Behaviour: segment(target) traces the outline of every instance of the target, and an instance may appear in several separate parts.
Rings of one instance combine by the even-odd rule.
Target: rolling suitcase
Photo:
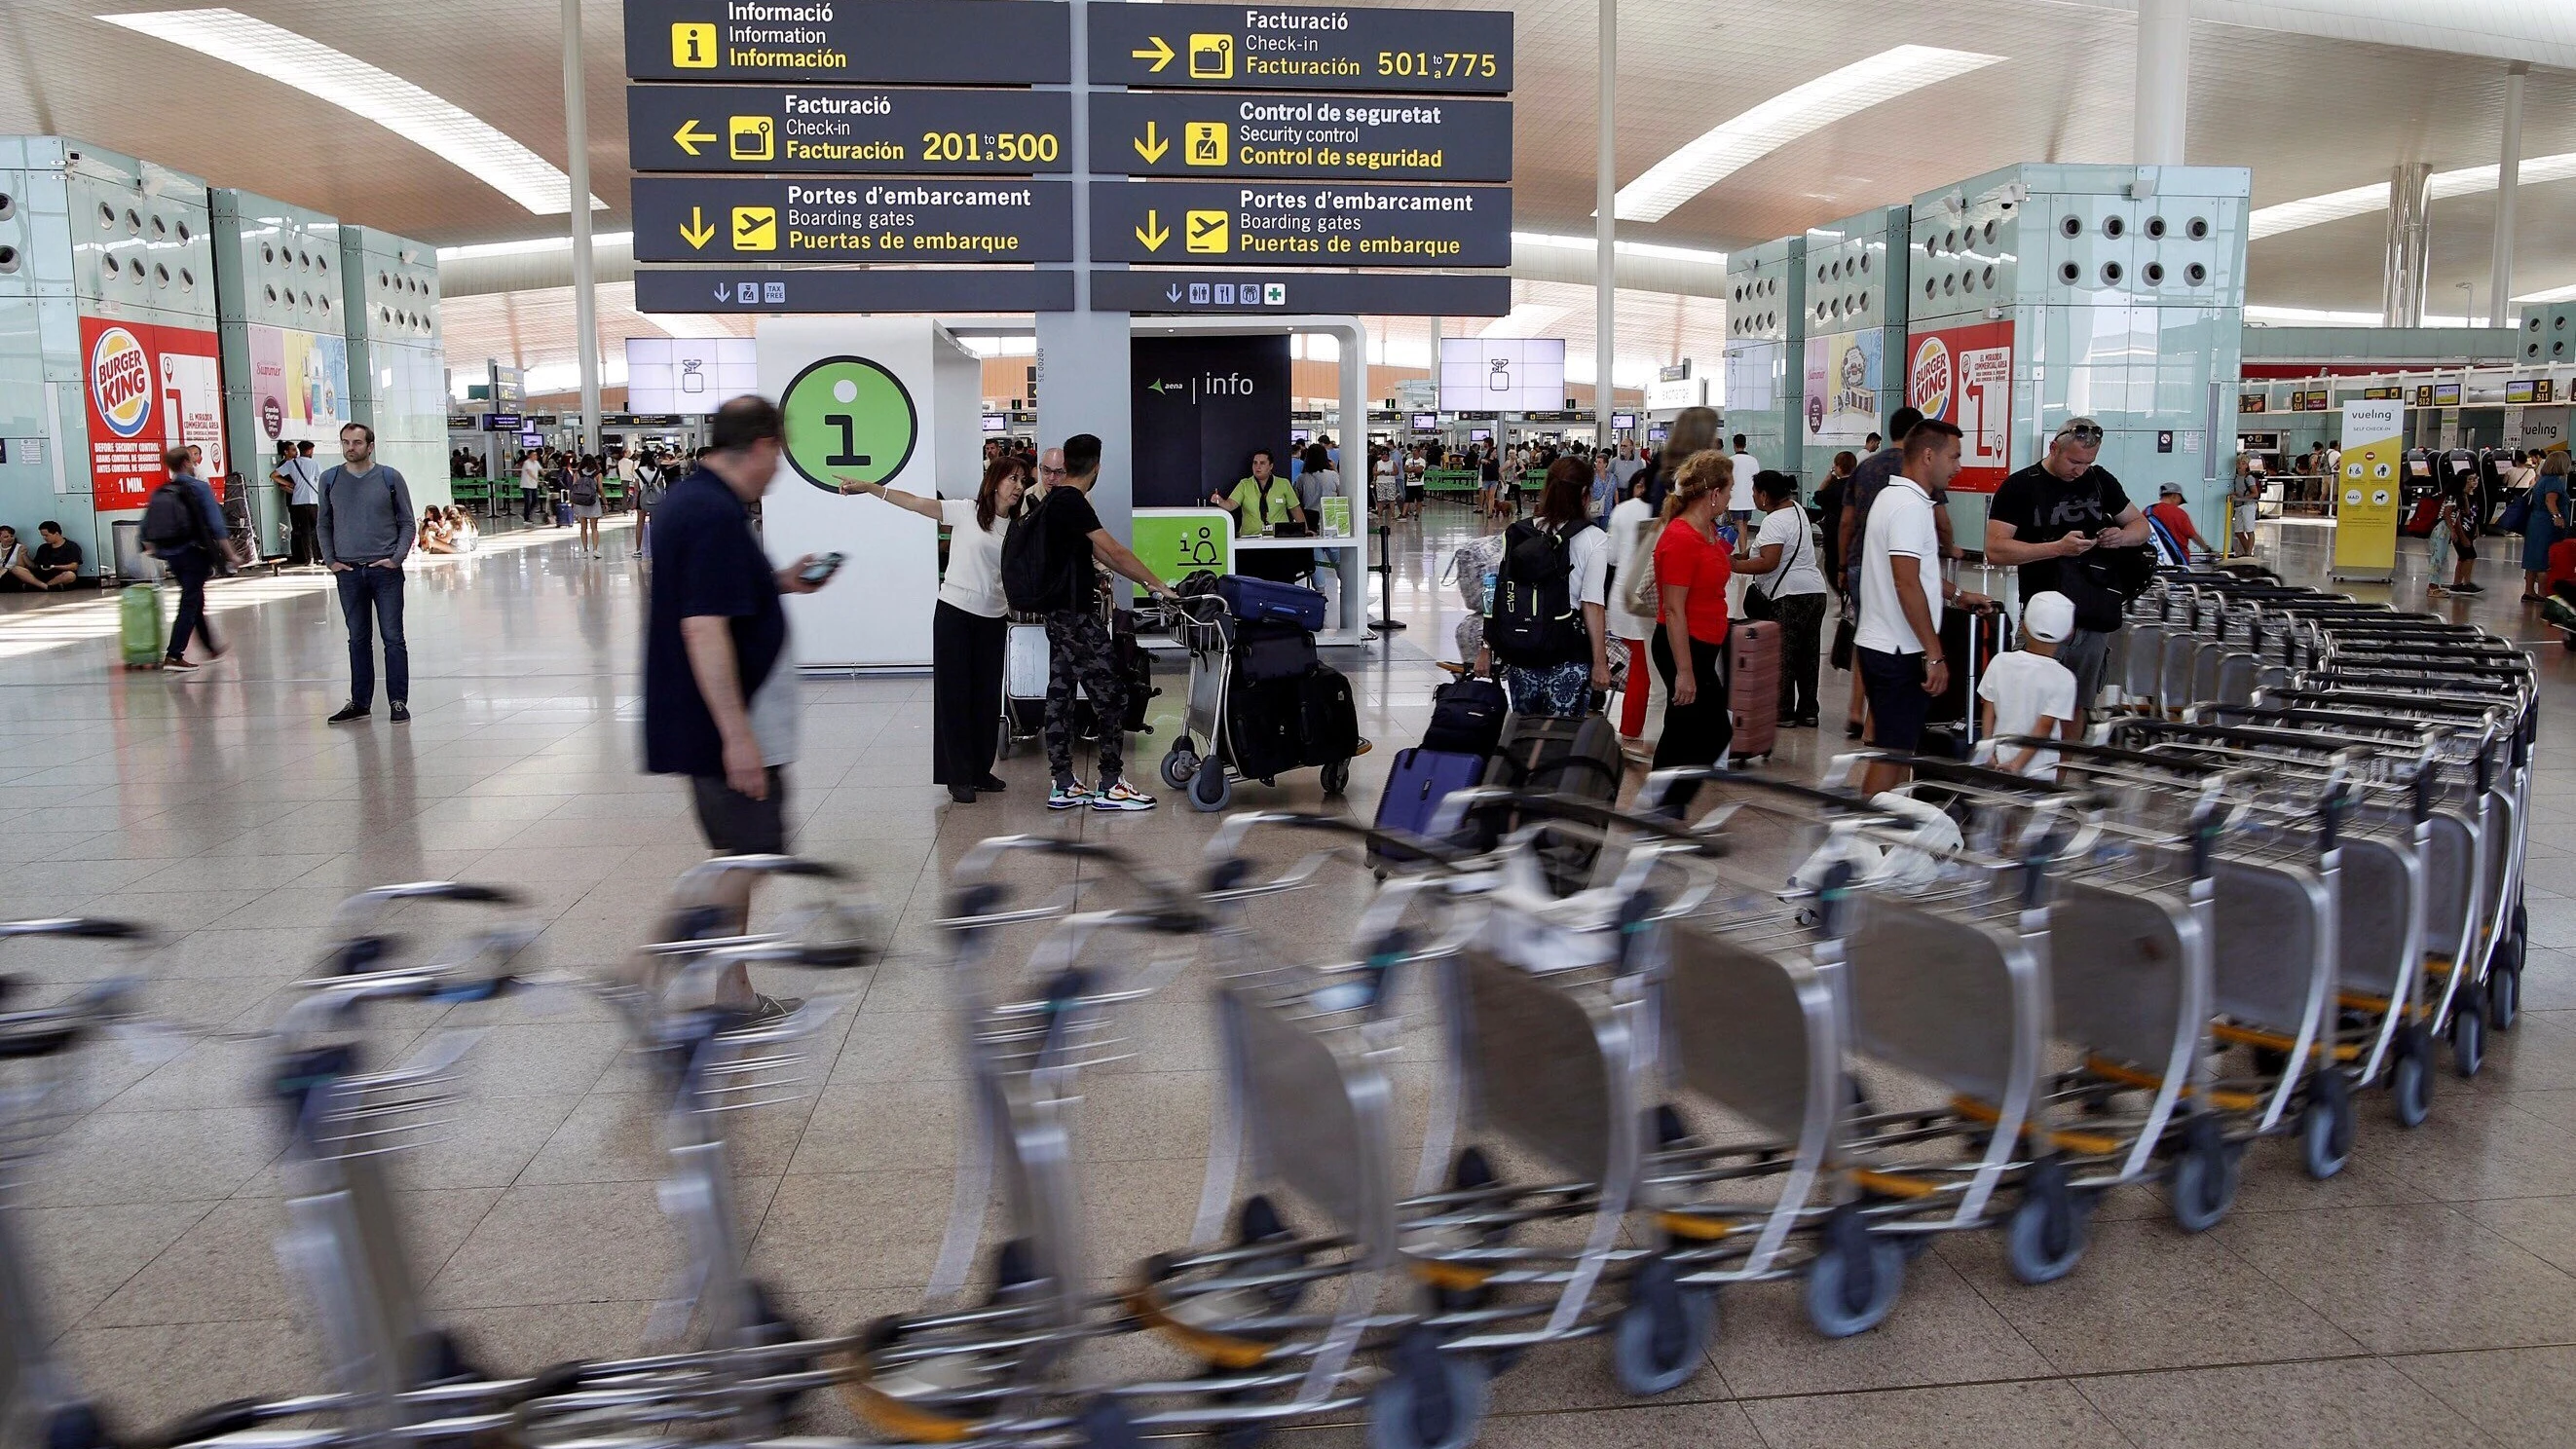
[[[1347,762],[1359,752],[1359,735],[1355,693],[1347,677],[1328,666],[1318,665],[1297,680],[1301,763],[1325,768]],[[1339,793],[1328,786],[1327,793]]]
[[[1728,756],[1737,761],[1767,758],[1776,747],[1779,720],[1782,629],[1776,621],[1737,620],[1728,635],[1728,707],[1734,721]]]
[[[1005,719],[1000,748],[1006,755],[1015,743],[1036,735],[1043,729],[1044,704],[1050,673],[1050,649],[1043,624],[1013,622],[1007,626],[1003,707]]]
[[[1266,784],[1275,784],[1277,776],[1304,764],[1300,734],[1304,727],[1303,681],[1293,679],[1264,682],[1235,681],[1229,688],[1225,705],[1227,745],[1236,774]]]
[[[1498,682],[1467,677],[1435,689],[1432,718],[1422,742],[1422,749],[1476,757],[1480,762],[1498,750],[1509,709],[1506,692]]]
[[[1243,680],[1262,682],[1301,678],[1317,667],[1316,646],[1311,632],[1293,623],[1248,621],[1237,623],[1232,648],[1235,668]]]
[[[164,656],[166,642],[159,590],[150,584],[132,584],[121,590],[119,600],[121,660],[126,669],[158,668]]]
[[[1127,685],[1124,729],[1130,733],[1152,733],[1148,718],[1151,701],[1161,693],[1153,683],[1152,658],[1137,640],[1133,611],[1121,609],[1113,612],[1111,623],[1112,665]]]
[[[1959,664],[1950,674],[1948,690],[1934,700],[1918,746],[1918,753],[1964,760],[1971,755],[1980,737],[1982,706],[1974,692],[1995,655],[2011,647],[2011,621],[2000,609],[1990,615],[1975,615],[1952,609],[1944,612],[1942,631],[1944,655]]]
[[[1513,715],[1506,723],[1502,742],[1486,773],[1484,783],[1537,792],[1562,794],[1607,805],[1616,802],[1627,766],[1614,727],[1604,714],[1589,713],[1578,718]],[[1552,889],[1561,896],[1574,894],[1588,883],[1598,851],[1597,841],[1562,839],[1541,848],[1542,869]],[[1518,828],[1518,818],[1507,814],[1478,831],[1480,845]]]
[[[1216,591],[1238,621],[1265,621],[1294,624],[1311,633],[1325,626],[1328,600],[1320,592],[1293,584],[1276,582],[1232,573],[1218,578]]]
[[[1379,830],[1426,838],[1442,801],[1448,794],[1480,784],[1488,763],[1485,754],[1457,753],[1424,746],[1397,753],[1374,819]],[[1421,857],[1401,847],[1372,842],[1369,853],[1372,867],[1409,863]]]

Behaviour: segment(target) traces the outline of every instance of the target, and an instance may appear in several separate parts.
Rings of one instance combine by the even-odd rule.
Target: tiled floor
[[[608,967],[645,934],[671,877],[701,853],[678,786],[635,772],[635,668],[642,577],[626,560],[575,561],[561,535],[538,530],[472,559],[419,562],[410,585],[415,722],[328,729],[346,658],[326,583],[307,576],[218,588],[216,620],[235,656],[190,679],[118,672],[107,601],[0,613],[0,913],[126,915],[166,929],[150,1003],[171,1020],[227,1029],[155,1062],[104,1049],[88,1065],[97,1106],[26,1171],[25,1211],[50,1308],[78,1370],[132,1426],[228,1396],[317,1387],[298,1299],[271,1247],[282,1220],[278,1122],[253,1093],[262,1051],[240,1035],[272,1022],[314,960],[332,904],[356,886],[433,875],[511,884],[526,892],[551,966]],[[2570,741],[2576,667],[2514,602],[2515,580],[2490,561],[2482,600],[2438,606],[2536,643],[2549,689],[2532,845],[2530,1011],[2474,1084],[2443,1077],[2432,1124],[2405,1135],[2368,1107],[2353,1169],[2314,1185],[2276,1145],[2257,1149],[2238,1211],[2212,1234],[2183,1237],[2144,1198],[2104,1218],[2084,1265],[2058,1285],[2020,1287],[1990,1239],[1952,1239],[1918,1264],[1893,1322],[1857,1340],[1820,1342],[1785,1285],[1729,1293],[1710,1368],[1665,1401],[1625,1403],[1596,1344],[1539,1357],[1497,1386],[1490,1445],[2315,1446],[2568,1443],[2576,1383],[2576,811],[2553,753]],[[1047,818],[1042,767],[1026,753],[1005,763],[1006,797],[959,809],[928,784],[926,679],[816,680],[793,788],[801,849],[855,866],[896,921],[894,956],[869,970],[779,985],[856,996],[817,1041],[813,1094],[742,1123],[740,1162],[755,1265],[811,1323],[836,1327],[916,1302],[946,1209],[956,1106],[938,918],[944,879],[974,841],[1010,831],[1071,829],[1183,868],[1212,826],[1173,800],[1152,816]],[[436,1310],[503,1370],[635,1348],[677,1256],[656,1200],[654,1097],[602,1011],[571,998],[485,1008],[463,1109],[442,1142],[401,1159],[417,1271]],[[1184,986],[1130,1015],[1136,1058],[1096,1077],[1085,1115],[1099,1273],[1185,1236],[1214,1061],[1202,1013]],[[1350,798],[1366,809],[1394,750],[1418,734],[1457,606],[1437,575],[1460,518],[1397,540],[1396,611],[1413,625],[1388,652],[1343,651],[1378,751],[1360,761]],[[20,946],[0,956],[42,1001],[103,968],[96,959]],[[1357,875],[1280,916],[1313,942],[1353,919]],[[2329,534],[2267,531],[2266,546],[2294,575],[2314,578]],[[1809,775],[1840,735],[1791,734],[1772,770]],[[1172,735],[1176,678],[1134,754],[1149,767]],[[412,1008],[383,1017],[388,1051],[418,1039],[437,1013]],[[1318,803],[1311,773],[1242,803]],[[1288,1443],[1349,1443],[1352,1431],[1327,1426]],[[811,1424],[847,1429],[830,1405]]]

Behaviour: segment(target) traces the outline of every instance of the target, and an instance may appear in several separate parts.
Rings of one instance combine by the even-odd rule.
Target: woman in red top
[[[1728,549],[1715,538],[1716,514],[1726,505],[1732,491],[1731,459],[1713,449],[1692,455],[1681,467],[1664,505],[1664,524],[1653,553],[1661,606],[1651,646],[1652,660],[1667,684],[1668,703],[1653,768],[1715,764],[1721,759],[1733,734],[1725,689],[1724,658],[1729,626],[1727,596],[1732,567]],[[1687,785],[1666,798],[1676,814],[1685,809],[1696,789]]]

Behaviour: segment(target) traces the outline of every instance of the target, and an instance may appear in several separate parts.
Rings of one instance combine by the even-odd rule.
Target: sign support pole
[[[587,137],[582,16],[582,0],[563,0],[561,9],[563,38],[563,78],[567,149],[568,205],[575,300],[581,417],[581,447],[587,451],[601,448],[600,366]]]
[[[1105,528],[1121,538],[1130,534],[1133,508],[1133,465],[1130,313],[1090,310],[1093,260],[1090,98],[1092,91],[1088,0],[1067,0],[1071,14],[1071,142],[1075,287],[1073,311],[1036,313],[1038,443],[1041,449],[1060,447],[1067,436],[1088,432],[1101,438],[1103,449],[1100,480],[1089,497]]]
[[[1615,259],[1616,134],[1615,125],[1615,81],[1617,50],[1617,0],[1597,0],[1599,12],[1598,101],[1596,180],[1595,446],[1598,451],[1607,451],[1613,443],[1613,366],[1616,350]]]

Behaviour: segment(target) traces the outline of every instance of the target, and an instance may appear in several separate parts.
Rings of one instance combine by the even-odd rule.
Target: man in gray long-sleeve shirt
[[[349,633],[352,686],[350,701],[327,721],[338,725],[370,716],[375,682],[370,620],[383,643],[390,716],[394,723],[408,722],[409,669],[403,622],[404,594],[403,564],[413,544],[415,527],[407,485],[398,470],[375,463],[373,429],[351,422],[339,434],[345,462],[328,470],[321,479],[317,527],[322,558],[335,577]]]

